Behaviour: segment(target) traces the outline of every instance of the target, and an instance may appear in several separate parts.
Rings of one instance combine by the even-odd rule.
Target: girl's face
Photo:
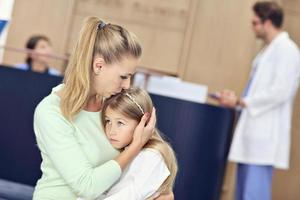
[[[108,98],[113,95],[119,93],[123,89],[128,89],[130,86],[130,82],[131,76],[135,73],[136,67],[138,63],[138,59],[131,56],[124,56],[120,62],[110,64],[106,64],[103,58],[99,57],[95,58],[93,64],[93,88],[94,92],[100,95],[105,98]]]
[[[125,147],[130,144],[133,138],[133,134],[135,129],[138,124],[138,122],[125,116],[119,112],[114,110],[109,107],[108,107],[105,112],[105,125],[104,123],[105,131],[106,135],[110,142],[113,147],[117,149],[121,149]]]

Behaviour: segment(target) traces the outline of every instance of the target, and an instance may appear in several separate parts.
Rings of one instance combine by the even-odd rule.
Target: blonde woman
[[[154,133],[143,149],[125,170],[120,180],[103,195],[96,200],[119,200],[123,199],[130,200],[139,200],[152,199],[158,196],[158,194],[162,194],[171,192],[173,187],[177,171],[177,164],[175,155],[171,147],[161,136],[157,129],[155,129]],[[105,101],[102,111],[102,123],[104,127],[106,135],[113,147],[123,152],[133,140],[133,132],[146,111],[151,113],[153,106],[151,99],[147,92],[141,89],[136,88],[132,88],[113,96]]]
[[[135,72],[142,50],[134,35],[118,25],[106,24],[95,17],[90,17],[85,22],[81,30],[78,41],[72,54],[62,84],[53,89],[52,93],[41,101],[35,110],[34,119],[34,129],[38,146],[41,152],[42,160],[41,166],[42,176],[36,184],[33,200],[74,200],[79,196],[89,199],[95,199],[114,184],[121,176],[122,172],[140,151],[152,135],[156,121],[155,109],[151,114],[145,113],[134,131],[132,143],[121,153],[114,149],[107,139],[101,126],[99,117],[102,106],[103,99],[118,93],[123,89],[129,88],[130,78]],[[173,199],[173,193],[158,197],[162,199]],[[146,120],[150,121],[145,127]]]

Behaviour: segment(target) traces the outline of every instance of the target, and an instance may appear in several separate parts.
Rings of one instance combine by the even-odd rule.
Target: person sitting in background
[[[34,72],[50,74],[51,75],[60,76],[61,72],[54,68],[48,66],[49,58],[47,55],[51,54],[52,52],[51,44],[49,38],[43,35],[35,35],[31,37],[30,37],[26,44],[26,49],[31,49],[35,52],[31,53],[28,53],[26,60],[26,63],[19,64],[15,65],[16,68],[24,70],[29,70]]]

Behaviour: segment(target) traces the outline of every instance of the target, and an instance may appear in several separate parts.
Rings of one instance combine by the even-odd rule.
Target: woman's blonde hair
[[[103,126],[105,126],[105,113],[108,107],[113,110],[117,111],[131,119],[135,120],[139,122],[145,112],[151,113],[153,106],[152,100],[149,95],[145,90],[138,88],[129,88],[131,89],[124,90],[120,93],[111,97],[108,99],[106,99],[103,105],[101,118]],[[170,192],[173,188],[178,168],[177,165],[177,160],[174,152],[170,144],[164,140],[160,132],[156,128],[153,135],[144,147],[145,148],[150,148],[158,150],[161,154],[170,172],[170,175],[164,182],[158,190],[161,194]]]
[[[63,82],[65,84],[61,99],[61,110],[63,115],[70,120],[79,112],[83,109],[88,99],[91,88],[92,66],[93,60],[96,55],[102,57],[106,63],[110,64],[113,63],[120,62],[123,57],[129,55],[138,58],[141,56],[142,50],[140,45],[135,35],[118,25],[106,24],[96,17],[88,17],[85,21],[80,33],[79,37],[68,64]]]

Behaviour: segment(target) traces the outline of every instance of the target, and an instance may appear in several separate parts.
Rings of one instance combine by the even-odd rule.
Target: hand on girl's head
[[[149,113],[145,113],[142,118],[141,120],[135,129],[134,133],[133,138],[132,144],[136,144],[141,146],[142,147],[144,146],[151,137],[153,135],[156,123],[156,111],[154,107],[153,106],[152,112],[150,118],[149,117],[150,114]],[[148,124],[147,122],[148,120]]]

